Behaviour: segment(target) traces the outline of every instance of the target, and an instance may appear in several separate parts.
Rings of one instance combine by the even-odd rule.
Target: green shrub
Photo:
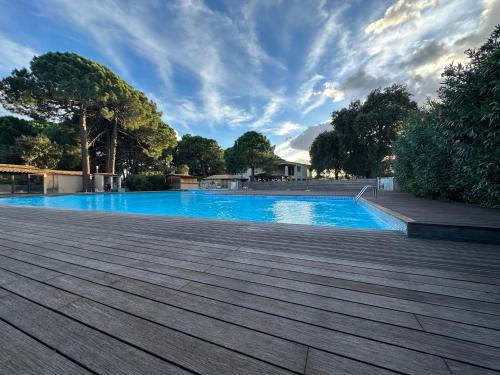
[[[439,198],[437,197],[450,198],[452,194],[449,188],[450,158],[451,141],[443,135],[443,126],[439,117],[439,110],[435,104],[431,104],[426,108],[414,113],[405,124],[401,133],[394,144],[395,158],[395,177],[402,190],[412,193],[420,197]]]
[[[395,145],[395,175],[402,189],[418,196],[449,198],[490,207],[500,207],[500,31],[499,25],[488,40],[480,49],[466,51],[471,63],[464,65],[450,65],[443,73],[444,80],[439,91],[440,104],[431,104],[418,112],[407,121]]]
[[[491,207],[500,207],[500,49],[500,26],[498,26],[485,44],[478,49],[466,51],[471,63],[464,65],[457,65],[448,67],[443,74],[444,81],[439,93],[444,109],[446,134],[453,140],[451,177],[450,184],[452,188],[459,196],[460,200],[476,203]]]
[[[167,188],[164,176],[162,175],[129,175],[125,180],[125,184],[129,189],[131,191],[151,191],[166,190]]]

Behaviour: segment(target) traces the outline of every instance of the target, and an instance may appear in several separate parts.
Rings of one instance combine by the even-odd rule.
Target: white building
[[[310,165],[308,164],[287,161],[278,157],[277,162],[277,166],[276,170],[272,171],[266,171],[261,168],[255,168],[255,179],[274,180],[302,180],[306,179],[311,178]],[[242,174],[243,177],[250,179],[251,175],[251,167],[246,172]]]

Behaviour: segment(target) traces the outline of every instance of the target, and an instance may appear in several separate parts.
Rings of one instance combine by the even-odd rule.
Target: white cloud
[[[262,116],[255,121],[251,126],[252,129],[258,129],[270,123],[274,117],[281,108],[284,98],[280,96],[273,96],[268,102],[264,108],[264,112]]]
[[[297,132],[297,131],[305,129],[305,127],[293,122],[289,121],[283,123],[277,127],[273,129],[273,134],[280,136],[284,136],[293,133]]]
[[[307,151],[294,149],[294,148],[290,146],[290,140],[288,140],[276,146],[275,150],[275,154],[284,159],[289,161],[301,163],[309,164],[310,160],[309,152]]]
[[[322,86],[319,90],[315,90],[314,86],[324,78],[319,75],[317,75],[307,82],[307,90],[299,96],[299,102],[302,106],[302,114],[305,115],[317,108],[320,107],[328,101],[337,102],[344,100],[345,94],[343,90],[339,89],[337,83],[329,81],[323,82]]]
[[[329,15],[319,29],[311,45],[311,47],[307,56],[305,67],[306,72],[310,72],[314,71],[325,54],[328,50],[329,45],[334,42],[336,35],[342,31],[341,23],[338,20],[347,7],[345,6],[340,6],[334,11],[329,11]]]
[[[251,11],[247,12],[249,18],[239,23],[234,21],[224,13],[220,13],[208,7],[204,2],[196,0],[186,1],[177,0],[168,3],[168,8],[164,2],[119,2],[97,0],[81,2],[69,0],[54,0],[47,4],[44,10],[48,16],[56,15],[80,29],[94,40],[126,77],[132,79],[130,69],[124,57],[131,51],[140,58],[151,62],[163,84],[159,91],[161,99],[176,101],[178,96],[178,88],[173,76],[180,71],[187,72],[198,81],[197,111],[203,115],[203,120],[212,125],[228,123],[232,125],[251,120],[252,116],[247,109],[231,99],[244,91],[253,96],[267,98],[270,94],[262,82],[254,79],[254,74],[265,63],[277,63],[260,47],[251,16]],[[181,120],[185,124],[194,117],[184,109],[168,105],[170,111],[166,115]],[[235,50],[249,59],[233,60]],[[162,21],[168,19],[168,26],[159,22],[159,14]],[[250,66],[245,63],[249,61],[254,63]]]
[[[275,153],[279,156],[287,160],[304,163],[310,163],[309,149],[312,142],[320,133],[332,129],[329,119],[319,124],[308,127],[301,127],[304,131],[298,135],[281,143],[276,146]]]
[[[379,34],[392,27],[400,25],[408,21],[420,18],[423,10],[436,4],[438,0],[399,0],[387,9],[383,17],[370,24],[364,29],[365,33],[370,33]]]
[[[33,49],[27,46],[19,44],[10,39],[3,35],[0,35],[0,49],[2,52],[2,56],[0,59],[0,73],[3,75],[9,74],[14,68],[28,67],[29,63],[32,58],[36,53]]]

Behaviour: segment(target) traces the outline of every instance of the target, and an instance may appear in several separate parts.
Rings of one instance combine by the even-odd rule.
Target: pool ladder
[[[361,190],[355,197],[354,200],[357,202],[368,189],[372,189],[373,191],[373,195],[376,199],[377,198],[378,190],[376,186],[370,185],[365,185]]]

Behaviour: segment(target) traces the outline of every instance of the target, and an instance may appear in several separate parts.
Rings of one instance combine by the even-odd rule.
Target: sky
[[[157,103],[165,121],[181,135],[189,133],[215,139],[226,149],[244,132],[254,130],[264,133],[276,147],[276,154],[289,160],[307,162],[309,145],[318,133],[330,129],[331,112],[348,105],[351,100],[364,98],[371,90],[395,83],[406,84],[418,103],[435,94],[443,67],[465,61],[464,50],[482,45],[500,18],[500,0],[267,0],[84,0],[0,0],[0,78],[8,75],[12,69],[27,66],[32,57],[50,51],[67,51],[74,52],[106,65]],[[0,106],[0,115],[8,113]]]

